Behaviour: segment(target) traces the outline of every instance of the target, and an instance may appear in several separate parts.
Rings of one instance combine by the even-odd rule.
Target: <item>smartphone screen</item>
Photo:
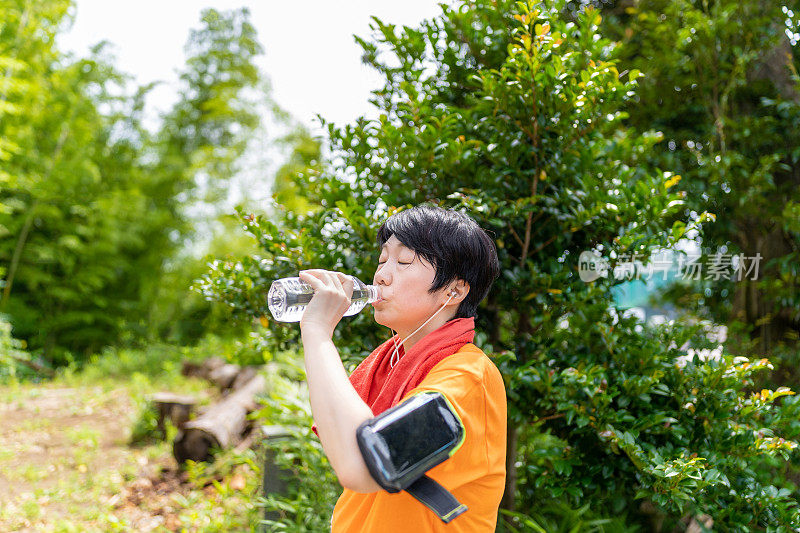
[[[458,427],[459,423],[447,407],[443,398],[428,401],[403,415],[402,420],[398,420],[376,431],[383,439],[389,449],[397,474],[401,476],[412,467],[439,453],[446,451],[459,440]]]

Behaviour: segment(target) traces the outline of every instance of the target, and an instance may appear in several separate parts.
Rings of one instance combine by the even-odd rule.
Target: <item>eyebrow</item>
[[[410,250],[408,247],[401,243],[397,245],[398,247]],[[384,243],[381,247],[381,250],[388,246],[388,243]]]

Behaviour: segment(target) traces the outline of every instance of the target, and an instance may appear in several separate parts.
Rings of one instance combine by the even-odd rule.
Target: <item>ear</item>
[[[450,298],[451,294],[454,298],[450,299],[450,305],[456,304],[460,304],[464,300],[468,294],[470,289],[469,284],[463,280],[458,279],[454,284],[450,286],[450,290],[446,291],[446,298]]]

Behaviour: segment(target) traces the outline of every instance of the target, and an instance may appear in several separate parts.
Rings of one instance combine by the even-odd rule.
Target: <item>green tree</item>
[[[312,184],[302,178],[312,170],[319,173],[322,163],[321,144],[318,139],[312,138],[308,131],[300,125],[295,125],[292,130],[280,140],[282,145],[291,147],[291,152],[288,159],[276,172],[272,189],[273,197],[276,203],[285,211],[304,213],[319,207],[312,204],[307,197],[314,194],[309,190]]]
[[[486,0],[442,7],[442,15],[415,28],[398,28],[375,19],[373,40],[360,39],[365,61],[382,73],[385,82],[371,100],[381,113],[376,120],[361,119],[342,127],[327,124],[334,157],[329,165],[303,173],[321,210],[309,213],[287,212],[277,220],[241,212],[243,222],[262,248],[261,255],[214,263],[202,282],[205,292],[255,316],[267,314],[265,298],[270,281],[310,267],[341,270],[370,280],[378,253],[375,233],[380,223],[396,210],[425,201],[466,210],[494,235],[503,272],[479,313],[477,343],[494,358],[505,378],[510,404],[505,507],[509,527],[531,522],[535,509],[587,506],[596,517],[614,513],[651,531],[673,526],[682,517],[708,513],[722,531],[799,526],[798,509],[783,481],[768,479],[754,468],[754,457],[787,457],[797,445],[776,435],[768,424],[781,427],[794,403],[780,411],[780,398],[793,394],[784,388],[747,396],[753,373],[770,366],[766,360],[749,361],[726,353],[689,357],[681,347],[713,348],[702,324],[676,323],[650,327],[615,311],[611,289],[619,281],[610,276],[588,284],[578,277],[578,254],[591,249],[608,257],[613,266],[622,255],[636,254],[645,265],[653,250],[669,246],[708,217],[686,220],[681,213],[687,193],[676,188],[678,178],[648,157],[664,138],[659,131],[638,132],[625,126],[626,110],[637,96],[638,71],[619,72],[614,43],[599,31],[600,13],[588,7],[571,14],[563,1],[513,4]],[[387,335],[364,312],[340,324],[333,338],[350,369]],[[264,338],[274,349],[298,347],[298,328],[270,322]]]
[[[702,283],[682,283],[671,292],[671,299],[683,307],[728,325],[737,350],[757,356],[773,357],[781,364],[772,381],[796,384],[800,334],[800,288],[798,270],[800,259],[800,96],[797,74],[797,19],[800,9],[798,2],[744,1],[644,0],[609,10],[605,30],[620,41],[619,56],[623,67],[645,71],[637,97],[626,108],[630,115],[628,123],[640,132],[657,126],[666,139],[648,154],[649,163],[670,169],[683,177],[681,185],[687,192],[686,213],[708,210],[718,215],[715,223],[704,227],[702,238],[706,264],[713,263],[711,254],[722,253],[716,262],[729,267],[733,255],[744,254],[747,268],[759,267],[748,275],[719,278],[704,276]]]
[[[52,2],[38,9],[27,3],[11,2],[4,11],[10,23],[3,26],[2,41],[7,54],[14,54],[16,63],[6,70],[7,79],[20,78],[11,88],[25,88],[26,98],[17,100],[15,108],[0,121],[3,136],[11,147],[3,163],[4,174],[15,177],[2,191],[2,201],[8,208],[2,215],[2,226],[8,231],[0,247],[1,263],[7,266],[0,306],[10,315],[19,335],[32,341],[37,348],[54,346],[55,332],[64,333],[63,343],[85,342],[86,325],[101,331],[112,326],[105,314],[87,312],[87,307],[104,307],[108,302],[100,298],[91,299],[92,292],[107,283],[122,263],[113,253],[113,234],[123,232],[107,215],[103,202],[113,202],[108,182],[101,181],[97,162],[108,133],[96,106],[114,103],[105,89],[121,79],[103,63],[101,47],[96,48],[89,59],[66,62],[53,45],[69,2]],[[13,102],[20,95],[10,89],[6,96]],[[87,96],[95,93],[96,103]],[[96,240],[97,246],[85,246]]]
[[[181,97],[157,134],[150,134],[141,123],[148,86],[129,91],[129,79],[116,71],[103,43],[95,47],[90,58],[75,60],[58,52],[54,44],[70,2],[50,2],[42,10],[21,2],[6,2],[7,21],[0,31],[0,55],[5,65],[3,118],[0,122],[2,181],[0,226],[6,234],[0,243],[0,264],[6,266],[0,309],[10,316],[17,336],[28,340],[32,350],[41,350],[55,363],[99,349],[131,332],[143,336],[153,330],[148,322],[166,272],[174,272],[169,263],[192,236],[190,208],[202,199],[214,200],[214,194],[237,170],[237,160],[244,150],[248,134],[258,125],[258,117],[251,103],[261,79],[252,59],[261,52],[246,10],[223,13],[211,9],[203,12],[203,26],[189,35],[187,68],[182,75]]]
[[[150,200],[150,219],[143,239],[150,245],[139,258],[139,270],[151,273],[141,279],[141,308],[146,312],[138,316],[143,334],[177,332],[169,323],[163,321],[167,317],[196,333],[202,331],[204,317],[219,312],[189,296],[188,292],[198,264],[186,249],[196,238],[195,232],[199,221],[192,211],[213,205],[225,197],[227,183],[241,170],[240,161],[247,148],[248,139],[259,129],[261,104],[269,96],[261,93],[263,86],[262,75],[254,63],[255,58],[263,51],[249,17],[249,10],[244,9],[222,12],[212,9],[204,10],[201,17],[204,26],[191,32],[186,46],[187,62],[185,71],[181,73],[180,99],[165,117],[161,129],[139,155],[155,162],[146,166],[147,177],[138,182]],[[164,306],[172,308],[172,312],[164,316]],[[179,335],[186,342],[187,336]]]

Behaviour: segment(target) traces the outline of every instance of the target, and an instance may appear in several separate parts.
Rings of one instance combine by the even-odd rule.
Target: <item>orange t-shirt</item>
[[[489,532],[495,531],[499,505],[504,491],[505,474],[507,407],[505,389],[501,374],[491,360],[476,345],[469,343],[434,366],[420,384],[405,395],[402,400],[422,391],[437,391],[443,394],[455,408],[465,428],[465,441],[451,457],[426,473],[453,494],[458,501],[469,508],[446,525],[428,508],[405,491],[390,493],[384,490],[368,493],[358,493],[345,488],[336,504],[331,519],[332,533],[366,533]]]

